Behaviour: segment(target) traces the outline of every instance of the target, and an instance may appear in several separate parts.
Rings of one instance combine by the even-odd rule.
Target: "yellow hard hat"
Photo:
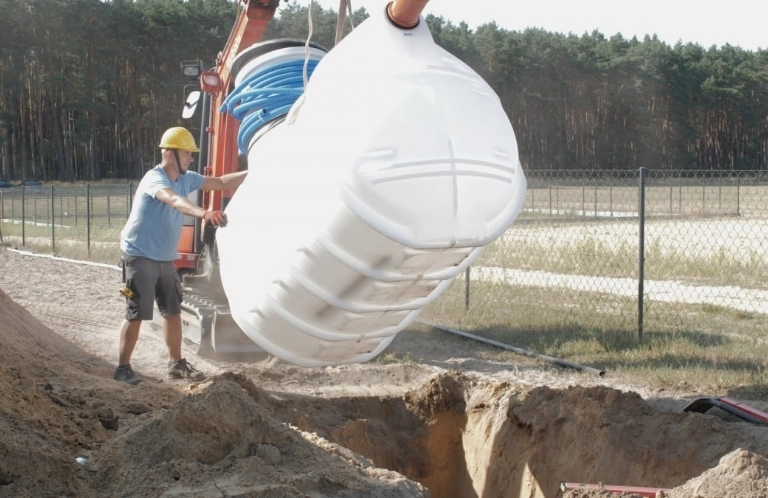
[[[200,152],[191,133],[186,128],[180,127],[172,127],[165,131],[160,142],[159,147],[165,149],[179,149],[191,152]]]

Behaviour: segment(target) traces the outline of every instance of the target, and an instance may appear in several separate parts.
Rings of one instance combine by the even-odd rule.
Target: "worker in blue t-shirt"
[[[126,315],[120,331],[119,360],[113,379],[135,385],[142,380],[130,366],[131,356],[138,339],[142,320],[152,320],[155,299],[163,319],[163,332],[169,355],[167,378],[201,380],[206,377],[182,357],[181,300],[181,283],[173,263],[177,257],[184,216],[198,217],[216,227],[224,227],[227,221],[226,213],[216,210],[208,211],[190,201],[186,196],[198,189],[209,190],[235,189],[244,181],[247,170],[215,177],[206,177],[188,169],[193,160],[192,153],[199,152],[192,134],[184,127],[173,127],[164,132],[159,145],[162,156],[162,162],[146,173],[137,188],[130,214],[120,238],[126,299]]]

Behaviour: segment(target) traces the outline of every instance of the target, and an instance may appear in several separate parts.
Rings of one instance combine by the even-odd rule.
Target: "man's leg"
[[[119,356],[119,365],[129,365],[131,357],[139,336],[140,329],[142,322],[141,320],[124,320],[122,324],[120,333]]]
[[[182,357],[181,349],[182,337],[182,333],[181,314],[175,314],[164,317],[163,324],[163,333],[171,362],[178,362]]]
[[[138,340],[142,321],[152,319],[155,284],[160,273],[155,269],[156,263],[146,259],[123,254],[123,280],[126,287],[120,292],[126,297],[126,304],[125,319],[121,325],[118,364],[113,379],[137,385],[141,380],[132,369],[130,363],[131,357]]]
[[[181,282],[172,262],[162,264],[160,277],[156,293],[158,308],[163,317],[163,332],[170,359],[167,377],[173,379],[185,379],[197,381],[204,380],[205,375],[197,370],[182,357],[182,327],[181,316],[182,288]]]
[[[168,373],[168,378],[175,379],[187,379],[197,381],[201,381],[205,379],[205,375],[201,372],[197,370],[182,357],[181,344],[182,346],[182,327],[180,314],[172,314],[164,317],[163,324],[163,329],[165,341],[167,346],[170,359]]]

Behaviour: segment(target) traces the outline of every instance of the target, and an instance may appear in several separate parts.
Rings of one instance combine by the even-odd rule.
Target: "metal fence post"
[[[90,242],[91,236],[90,232],[91,220],[91,201],[90,184],[86,184],[86,233],[87,253],[90,258],[90,250],[91,246]]]
[[[598,186],[596,181],[594,189],[594,217],[597,218],[598,216]]]
[[[465,310],[468,310],[470,303],[470,266],[466,267],[465,274]]]
[[[25,228],[26,222],[25,213],[26,215],[25,208],[25,191],[22,187],[21,192],[21,217],[22,239],[22,246],[25,246]]]
[[[722,175],[718,175],[718,215],[722,215]]]
[[[552,186],[550,183],[548,193],[549,191],[549,217],[551,218],[553,215],[552,194]]]
[[[51,244],[52,252],[55,253],[55,219],[54,204],[55,200],[54,193],[54,187],[55,186],[51,185],[51,208],[50,212],[51,228]]]
[[[672,216],[673,212],[673,187],[670,183],[669,196],[669,216]]]
[[[642,167],[639,170],[638,212],[639,218],[639,240],[638,269],[638,339],[642,342],[643,330],[643,315],[644,293],[644,244],[645,240],[644,236],[645,220],[645,185],[646,169]]]

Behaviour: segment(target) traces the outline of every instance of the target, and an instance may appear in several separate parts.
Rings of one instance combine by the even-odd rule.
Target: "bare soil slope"
[[[271,357],[232,358],[227,361],[207,361],[188,356],[210,379],[197,385],[163,379],[166,351],[156,331],[146,326],[134,356],[134,367],[148,380],[134,388],[111,380],[117,349],[117,331],[122,315],[119,273],[112,268],[79,264],[0,249],[0,452],[0,497],[92,496],[405,497],[568,497],[609,496],[601,489],[560,490],[561,481],[665,488],[673,498],[768,497],[768,428],[721,413],[693,414],[680,411],[697,393],[655,393],[640,385],[620,384],[616,379],[557,369],[511,353],[504,362],[482,360],[484,345],[419,326],[400,333],[387,352],[412,361],[302,369]],[[761,400],[743,400],[764,410]]]

